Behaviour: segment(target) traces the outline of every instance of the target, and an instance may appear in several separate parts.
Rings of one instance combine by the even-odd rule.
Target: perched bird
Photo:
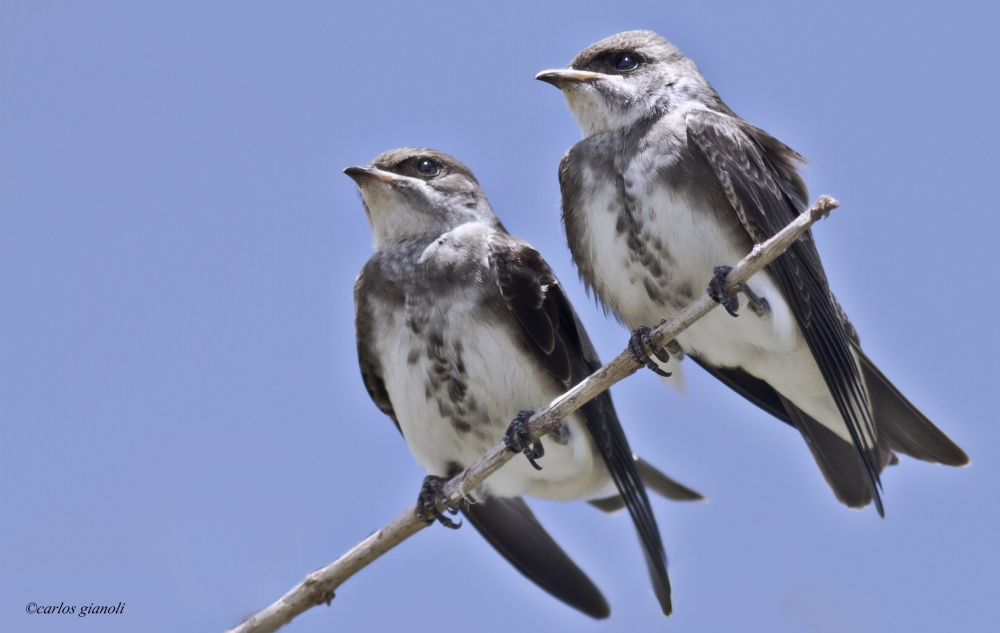
[[[363,380],[374,403],[395,422],[417,461],[429,472],[418,499],[418,515],[429,523],[436,519],[450,527],[458,526],[442,512],[456,513],[441,493],[441,484],[503,440],[514,451],[523,451],[529,459],[510,461],[475,492],[476,502],[460,506],[464,515],[497,550],[530,579],[562,601],[598,619],[609,615],[609,607],[598,589],[547,534],[520,495],[556,500],[586,499],[605,511],[627,508],[638,531],[656,594],[665,615],[672,610],[664,549],[643,483],[674,500],[702,498],[633,456],[607,391],[583,406],[542,442],[526,434],[527,409],[548,403],[600,367],[598,356],[555,276],[536,250],[505,232],[470,170],[450,156],[429,149],[407,148],[382,153],[367,166],[343,170],[357,183],[372,231],[375,253],[360,272],[354,291],[358,356]]]
[[[800,431],[837,499],[851,507],[864,507],[873,499],[881,516],[880,472],[900,454],[957,467],[969,463],[966,454],[901,395],[861,350],[858,336],[831,291],[810,232],[742,287],[753,311],[737,319],[716,310],[690,327],[664,350],[652,349],[647,326],[674,314],[698,297],[709,279],[709,293],[735,317],[739,299],[722,291],[727,269],[805,210],[809,195],[797,168],[804,158],[762,130],[742,120],[720,98],[695,65],[667,40],[650,31],[631,31],[608,37],[579,53],[566,69],[543,71],[535,77],[560,89],[584,137],[565,154],[559,169],[563,218],[570,250],[587,287],[634,332],[629,345],[635,359],[664,375],[679,371],[678,361],[684,354],[752,402]]]

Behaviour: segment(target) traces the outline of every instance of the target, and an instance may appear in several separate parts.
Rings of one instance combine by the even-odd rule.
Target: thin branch
[[[311,607],[330,602],[334,596],[334,590],[356,573],[400,543],[427,526],[416,514],[414,505],[331,564],[310,574],[275,603],[258,612],[227,633],[271,633]],[[534,414],[527,425],[531,437],[538,438],[558,428],[560,422],[584,404],[640,368],[626,350],[583,381]],[[839,205],[835,200],[822,195],[814,205],[764,244],[758,245],[727,275],[726,289],[747,281],[784,251],[814,223]],[[500,443],[444,485],[444,492],[456,507],[467,493],[473,491],[509,460],[519,456]],[[654,329],[650,335],[659,346],[671,340],[718,305],[704,293],[698,300]]]

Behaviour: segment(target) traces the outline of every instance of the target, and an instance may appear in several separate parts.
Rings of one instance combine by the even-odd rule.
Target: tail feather
[[[656,492],[665,498],[677,501],[700,501],[705,500],[704,496],[672,479],[638,456],[634,455],[641,479],[647,488]]]
[[[884,437],[889,447],[896,451],[924,461],[952,466],[965,466],[970,462],[967,454],[904,397],[859,348],[855,346],[854,350],[859,360],[880,435]]]
[[[872,497],[869,485],[855,448],[852,443],[846,441],[808,415],[783,396],[779,395],[790,418],[806,442],[823,476],[839,501],[850,508],[864,508],[871,502]]]
[[[701,501],[706,500],[704,496],[669,477],[638,456],[633,454],[642,481],[646,488],[655,492],[668,499],[676,501]],[[617,512],[625,508],[624,502],[619,495],[589,501],[590,504],[609,514]]]
[[[610,615],[610,607],[600,591],[545,530],[521,497],[509,498],[488,498],[478,503],[461,506],[463,514],[491,545],[527,578],[558,599],[595,619],[604,619]]]
[[[712,366],[691,353],[691,358],[712,375],[759,407],[798,429],[807,443],[825,479],[841,502],[850,507],[861,508],[871,503],[871,493],[853,445],[841,438],[797,407],[765,381],[751,375],[739,368],[725,368]],[[898,463],[897,452],[926,461],[961,467],[969,463],[968,455],[913,406],[881,373],[854,342],[853,347],[868,393],[877,430],[875,467],[879,472],[887,466]]]

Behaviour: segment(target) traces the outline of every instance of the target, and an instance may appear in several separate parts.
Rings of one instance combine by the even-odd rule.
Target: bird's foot
[[[753,292],[746,283],[738,285],[739,291],[742,291],[747,297],[750,309],[759,317],[762,318],[772,313],[769,303],[766,298],[760,296]]]
[[[726,277],[733,268],[728,266],[719,266],[714,268],[713,272],[714,274],[707,288],[708,295],[715,301],[723,306],[731,316],[738,317],[739,299],[734,288],[732,295],[726,294],[725,287]]]
[[[452,505],[443,490],[444,478],[428,474],[424,479],[417,501],[416,512],[417,517],[429,525],[436,520],[446,527],[453,529],[461,527],[461,522],[456,523],[446,516],[445,512],[452,515],[457,514],[458,508]]]
[[[728,266],[719,266],[714,269],[714,275],[707,288],[707,292],[712,299],[723,305],[729,314],[734,317],[738,317],[739,302],[738,293],[743,292],[747,297],[750,308],[757,316],[762,318],[772,313],[768,300],[758,295],[745,283],[733,285],[730,290],[730,294],[725,294],[725,280],[732,268]]]
[[[544,456],[544,449],[540,439],[533,440],[527,430],[527,422],[534,413],[533,411],[520,411],[510,425],[503,438],[505,445],[513,452],[522,452],[537,471],[543,468],[534,461]]]
[[[672,339],[664,344],[663,348],[676,359],[680,360],[684,358],[685,354],[683,347],[678,343],[676,339]]]
[[[663,371],[652,359],[646,351],[647,347],[660,362],[667,363],[670,358],[669,354],[662,348],[655,345],[650,335],[651,329],[645,326],[641,326],[632,331],[628,345],[628,349],[633,360],[638,364],[644,366],[662,377],[670,377],[671,373]]]

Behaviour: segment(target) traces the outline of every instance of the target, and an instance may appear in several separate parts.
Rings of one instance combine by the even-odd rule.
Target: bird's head
[[[574,117],[585,137],[625,128],[641,120],[661,116],[683,102],[691,99],[710,101],[719,98],[692,61],[684,56],[676,46],[652,31],[630,31],[611,36],[592,45],[578,54],[567,68],[544,71],[536,75],[536,79],[552,84],[561,90]]]
[[[366,166],[347,167],[344,171],[358,186],[373,235],[373,245],[377,249],[384,245],[428,235],[437,235],[469,222],[480,222],[490,225],[499,224],[482,190],[472,172],[460,162],[450,156],[437,151],[421,148],[403,148],[386,152],[378,156]]]

